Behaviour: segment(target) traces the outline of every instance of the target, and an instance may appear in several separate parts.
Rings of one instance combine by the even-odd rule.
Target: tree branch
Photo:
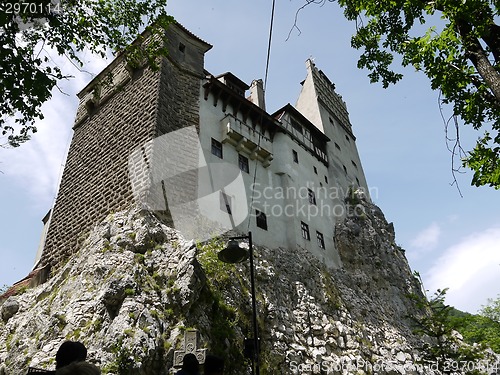
[[[482,40],[487,44],[491,51],[494,57],[496,63],[500,62],[500,26],[493,23],[491,23],[487,34],[481,36]]]
[[[456,22],[457,29],[463,41],[466,56],[472,63],[491,91],[495,98],[496,105],[500,105],[500,75],[497,70],[493,67],[488,58],[486,52],[481,45],[478,39],[473,35],[472,26],[467,22],[463,20],[457,19]]]
[[[466,154],[461,145],[460,138],[460,130],[458,124],[457,116],[453,115],[447,120],[445,119],[443,111],[442,102],[441,98],[442,92],[439,92],[438,103],[440,114],[444,124],[445,132],[445,138],[446,146],[451,155],[451,172],[453,180],[450,184],[451,186],[455,185],[460,196],[460,197],[464,198],[457,179],[457,173],[461,174],[465,173],[461,169],[461,163],[459,167],[456,167],[455,162],[457,155],[461,160]],[[449,131],[450,123],[453,119],[455,133],[453,137],[449,136]]]
[[[296,29],[299,33],[300,36],[301,32],[301,31],[297,24],[298,24],[298,18],[299,14],[303,9],[312,4],[318,4],[322,7],[326,2],[330,2],[331,3],[337,1],[335,0],[304,0],[306,1],[306,3],[297,9],[295,16],[294,23],[291,28],[285,41],[288,41],[294,29]]]

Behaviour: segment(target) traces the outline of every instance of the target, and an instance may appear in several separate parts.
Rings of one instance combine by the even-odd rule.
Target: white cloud
[[[7,150],[2,153],[3,171],[10,182],[28,191],[33,200],[48,207],[55,194],[59,175],[71,129],[71,119],[63,112],[58,112],[55,108],[69,108],[74,111],[75,105],[57,97],[44,111],[49,121],[42,120],[37,125],[39,132],[34,135],[30,141],[18,148]]]
[[[410,245],[417,250],[423,251],[423,252],[431,250],[436,247],[441,233],[441,229],[437,223],[433,222],[430,226],[426,228],[419,233],[417,235],[412,241],[411,239]]]
[[[446,299],[447,303],[459,309],[471,312],[475,312],[486,302],[487,298],[495,298],[500,292],[500,225],[469,235],[456,244],[446,249],[427,272],[424,278],[425,286],[431,291],[438,289],[449,288]]]

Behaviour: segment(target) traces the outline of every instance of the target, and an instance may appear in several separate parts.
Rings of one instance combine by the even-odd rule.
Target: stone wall
[[[127,208],[134,202],[129,178],[128,159],[131,152],[142,147],[153,138],[179,128],[199,125],[198,111],[204,53],[211,47],[177,24],[172,24],[167,31],[169,56],[163,59],[159,70],[154,71],[148,67],[135,70],[126,65],[123,55],[118,57],[78,95],[81,100],[77,113],[73,136],[44,248],[40,262],[42,266],[59,264],[78,249],[78,241],[97,223],[109,213]]]

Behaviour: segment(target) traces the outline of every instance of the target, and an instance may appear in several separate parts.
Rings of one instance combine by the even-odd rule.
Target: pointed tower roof
[[[335,86],[326,75],[323,71],[319,70],[311,59],[306,60],[307,76],[305,80],[301,82],[302,88],[296,107],[303,114],[314,124],[324,132],[320,114],[319,103],[325,109],[352,135],[352,126],[349,119],[349,115],[346,104],[340,95],[335,92]]]

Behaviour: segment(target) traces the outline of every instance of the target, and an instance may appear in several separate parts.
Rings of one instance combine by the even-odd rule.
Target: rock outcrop
[[[173,367],[175,350],[182,349],[185,330],[196,329],[200,335],[200,346],[227,359],[227,374],[250,373],[249,361],[244,358],[244,338],[252,336],[249,272],[248,264],[229,265],[219,262],[216,255],[223,242],[221,238],[202,244],[186,240],[174,230],[166,226],[149,212],[132,210],[113,214],[97,226],[65,265],[54,271],[46,283],[5,300],[1,306],[0,339],[0,362],[7,375],[26,373],[28,367],[53,369],[56,350],[64,340],[80,340],[88,347],[88,360],[99,366],[104,373],[165,374]],[[410,374],[423,373],[414,369],[417,338],[412,335],[410,316],[416,312],[407,294],[420,293],[420,286],[413,276],[402,250],[395,244],[393,226],[387,223],[380,209],[359,196],[353,196],[353,204],[363,207],[362,214],[350,215],[336,227],[336,242],[343,264],[343,269],[330,270],[305,250],[272,249],[257,247],[255,251],[258,316],[261,341],[261,366],[263,374],[345,374],[349,373]]]

